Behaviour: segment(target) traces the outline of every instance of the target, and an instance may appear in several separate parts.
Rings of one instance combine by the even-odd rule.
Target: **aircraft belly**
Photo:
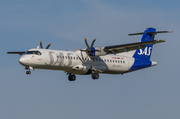
[[[92,71],[96,73],[101,73],[105,71],[106,69],[107,71],[107,67],[103,65],[99,65],[87,64],[82,64],[78,65],[75,65],[72,69],[72,73],[77,74],[81,74],[82,75],[87,74],[91,74],[92,72]]]
[[[103,72],[105,74],[123,74],[125,72],[123,71],[114,71],[111,70]]]

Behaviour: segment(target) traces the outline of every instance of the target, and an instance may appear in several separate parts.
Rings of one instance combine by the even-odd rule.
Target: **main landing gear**
[[[68,78],[70,82],[71,81],[75,81],[76,80],[76,76],[73,74],[69,74]]]
[[[94,80],[99,78],[99,74],[97,73],[92,73],[91,76],[93,80],[94,78]]]
[[[76,80],[76,76],[74,74],[68,73],[66,74],[70,76],[68,76],[69,81],[75,81]],[[92,73],[91,75],[92,79],[97,80],[95,79],[99,79],[99,74],[97,73]]]

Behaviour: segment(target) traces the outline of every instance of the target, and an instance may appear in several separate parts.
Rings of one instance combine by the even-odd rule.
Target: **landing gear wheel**
[[[94,73],[90,76],[92,76],[92,79],[98,79],[99,78],[99,74],[98,73]]]
[[[24,68],[27,70],[29,70],[29,67],[27,66]]]
[[[68,78],[70,82],[71,81],[75,81],[76,80],[76,76],[74,75],[69,74]]]
[[[29,74],[31,74],[31,71],[26,71],[27,76]]]

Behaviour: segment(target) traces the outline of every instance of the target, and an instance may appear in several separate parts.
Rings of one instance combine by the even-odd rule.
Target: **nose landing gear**
[[[30,70],[34,68],[30,67],[26,66],[25,69],[29,71],[26,71],[26,74],[29,75],[31,74],[31,71]]]
[[[26,71],[26,74],[29,75],[31,74],[31,71]]]

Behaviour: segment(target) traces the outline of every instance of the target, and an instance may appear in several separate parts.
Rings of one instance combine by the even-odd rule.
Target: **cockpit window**
[[[41,52],[37,51],[27,51],[26,54],[32,54],[37,55],[41,55]]]

